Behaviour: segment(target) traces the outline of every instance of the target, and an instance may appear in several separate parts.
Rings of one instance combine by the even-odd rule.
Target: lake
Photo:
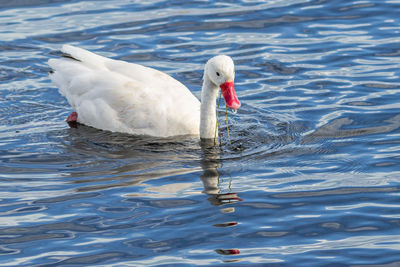
[[[400,0],[331,1],[319,0],[164,1],[46,0],[0,1],[0,266],[327,266],[400,266]],[[72,44],[112,58],[137,63],[164,71],[184,84],[199,98],[204,65],[210,57],[220,54],[232,56],[236,66],[235,88],[242,105],[236,114],[228,110],[230,140],[225,128],[225,106],[221,104],[219,115],[221,123],[221,146],[202,145],[197,138],[188,136],[165,138],[129,135],[99,130],[83,125],[71,129],[65,121],[72,109],[48,77],[48,59],[59,57],[62,44]]]

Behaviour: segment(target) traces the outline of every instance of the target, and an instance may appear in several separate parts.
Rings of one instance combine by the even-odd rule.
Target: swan
[[[159,137],[166,137],[182,135],[196,135],[203,139],[209,139],[214,138],[217,132],[216,125],[216,100],[220,89],[225,100],[226,106],[236,111],[241,105],[234,88],[234,64],[232,59],[225,55],[219,55],[209,59],[205,65],[200,103],[187,87],[167,74],[155,69],[136,64],[104,57],[81,48],[69,45],[63,45],[61,51],[65,54],[61,57],[50,59],[48,63],[52,70],[49,75],[51,80],[56,84],[60,92],[67,100],[74,110],[67,119],[68,122],[77,122],[100,129],[138,135],[147,135]]]

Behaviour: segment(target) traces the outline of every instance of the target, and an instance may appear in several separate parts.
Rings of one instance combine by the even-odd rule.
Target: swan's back
[[[78,114],[78,122],[100,129],[133,134],[141,134],[165,137],[169,136],[191,134],[199,135],[200,113],[200,103],[194,95],[182,84],[168,75],[157,70],[139,65],[111,59],[97,55],[86,50],[68,45],[64,45],[61,51],[70,56],[57,59],[50,59],[49,64],[53,70],[50,75],[51,80],[57,85],[61,94],[65,96],[72,107]]]

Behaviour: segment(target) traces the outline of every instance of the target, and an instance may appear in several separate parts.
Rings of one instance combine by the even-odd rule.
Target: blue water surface
[[[77,0],[73,1],[27,0],[9,0],[0,2],[0,266],[232,266],[400,266],[400,0],[293,0],[191,1]],[[229,113],[231,144],[224,129],[220,147],[202,145],[195,137],[156,138],[107,132],[84,126],[69,128],[64,119],[72,110],[49,79],[47,59],[58,57],[62,44],[73,44],[109,57],[138,63],[164,71],[182,82],[199,98],[204,64],[212,55],[229,54],[236,63],[236,90],[243,106],[237,114]],[[225,110],[222,106],[220,112],[223,130]]]

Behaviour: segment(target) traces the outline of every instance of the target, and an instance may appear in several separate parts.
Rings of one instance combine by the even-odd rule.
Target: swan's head
[[[237,110],[236,109],[240,108],[241,104],[238,98],[234,89],[234,76],[235,78],[234,65],[233,60],[228,56],[224,55],[220,55],[212,58],[206,63],[205,72],[211,82],[220,87],[223,96],[227,107]]]

